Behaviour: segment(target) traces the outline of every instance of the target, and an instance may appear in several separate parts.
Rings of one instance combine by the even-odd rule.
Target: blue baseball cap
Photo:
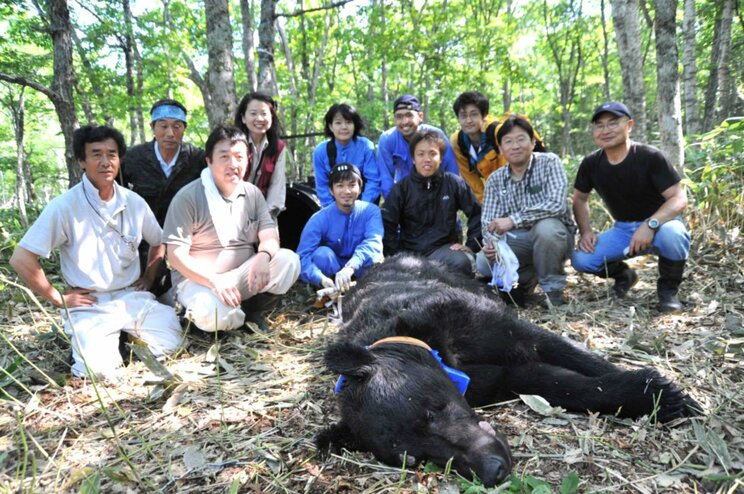
[[[409,110],[413,110],[419,112],[421,111],[421,106],[419,101],[417,97],[409,94],[398,97],[394,102],[394,112],[402,109]]]
[[[605,113],[610,113],[618,117],[622,116],[626,116],[632,119],[632,115],[626,105],[620,102],[605,102],[598,106],[593,113],[591,121],[593,122],[597,119],[600,114]]]

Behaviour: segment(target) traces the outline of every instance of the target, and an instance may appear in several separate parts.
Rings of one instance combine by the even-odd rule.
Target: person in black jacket
[[[154,136],[153,141],[132,147],[122,160],[119,182],[124,186],[132,190],[145,199],[161,227],[163,226],[168,208],[175,194],[184,186],[200,176],[201,170],[206,167],[205,155],[203,150],[183,141],[184,134],[187,126],[187,110],[180,102],[170,99],[162,99],[154,103],[150,111],[151,117],[151,126]],[[157,279],[151,290],[157,295],[164,293],[170,286],[167,269],[164,262],[158,272]],[[143,241],[140,247],[141,270],[145,270],[146,254],[149,246]]]
[[[385,257],[401,251],[413,252],[444,263],[459,271],[472,275],[473,252],[479,251],[481,205],[462,178],[440,169],[441,160],[446,150],[446,141],[439,133],[432,131],[417,132],[411,139],[410,146],[414,167],[409,176],[394,185],[382,208],[382,214],[385,233],[383,241]],[[463,244],[457,221],[457,211],[463,211],[468,218],[467,241]]]

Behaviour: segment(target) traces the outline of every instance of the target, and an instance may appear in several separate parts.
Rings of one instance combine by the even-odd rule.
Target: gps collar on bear
[[[431,348],[424,342],[415,338],[401,336],[382,338],[366,348],[370,349],[384,343],[397,343],[418,346],[428,350],[437,361],[450,379],[456,386],[461,394],[464,395],[469,384],[470,378],[466,373],[448,366],[443,363],[438,351]],[[340,392],[345,382],[345,375],[340,375],[338,380],[334,389],[336,393]]]

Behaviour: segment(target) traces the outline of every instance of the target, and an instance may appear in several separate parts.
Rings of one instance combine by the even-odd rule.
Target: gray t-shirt
[[[257,232],[277,226],[270,214],[265,200],[259,189],[250,183],[244,182],[237,186],[243,190],[233,196],[235,200],[229,201],[232,219],[238,227],[236,237],[230,240],[225,248],[220,242],[210,212],[202,180],[195,180],[180,190],[174,198],[168,210],[163,230],[163,243],[189,246],[191,256],[204,260],[213,265],[216,273],[222,273],[238,267],[252,256],[259,241]],[[174,277],[174,285],[184,279],[179,275]]]

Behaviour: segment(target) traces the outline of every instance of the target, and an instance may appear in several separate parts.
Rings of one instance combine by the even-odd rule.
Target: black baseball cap
[[[632,115],[626,105],[620,102],[605,102],[598,106],[593,113],[591,121],[593,122],[597,119],[600,114],[605,113],[609,113],[613,114],[618,117],[622,116],[626,116],[632,119]]]

